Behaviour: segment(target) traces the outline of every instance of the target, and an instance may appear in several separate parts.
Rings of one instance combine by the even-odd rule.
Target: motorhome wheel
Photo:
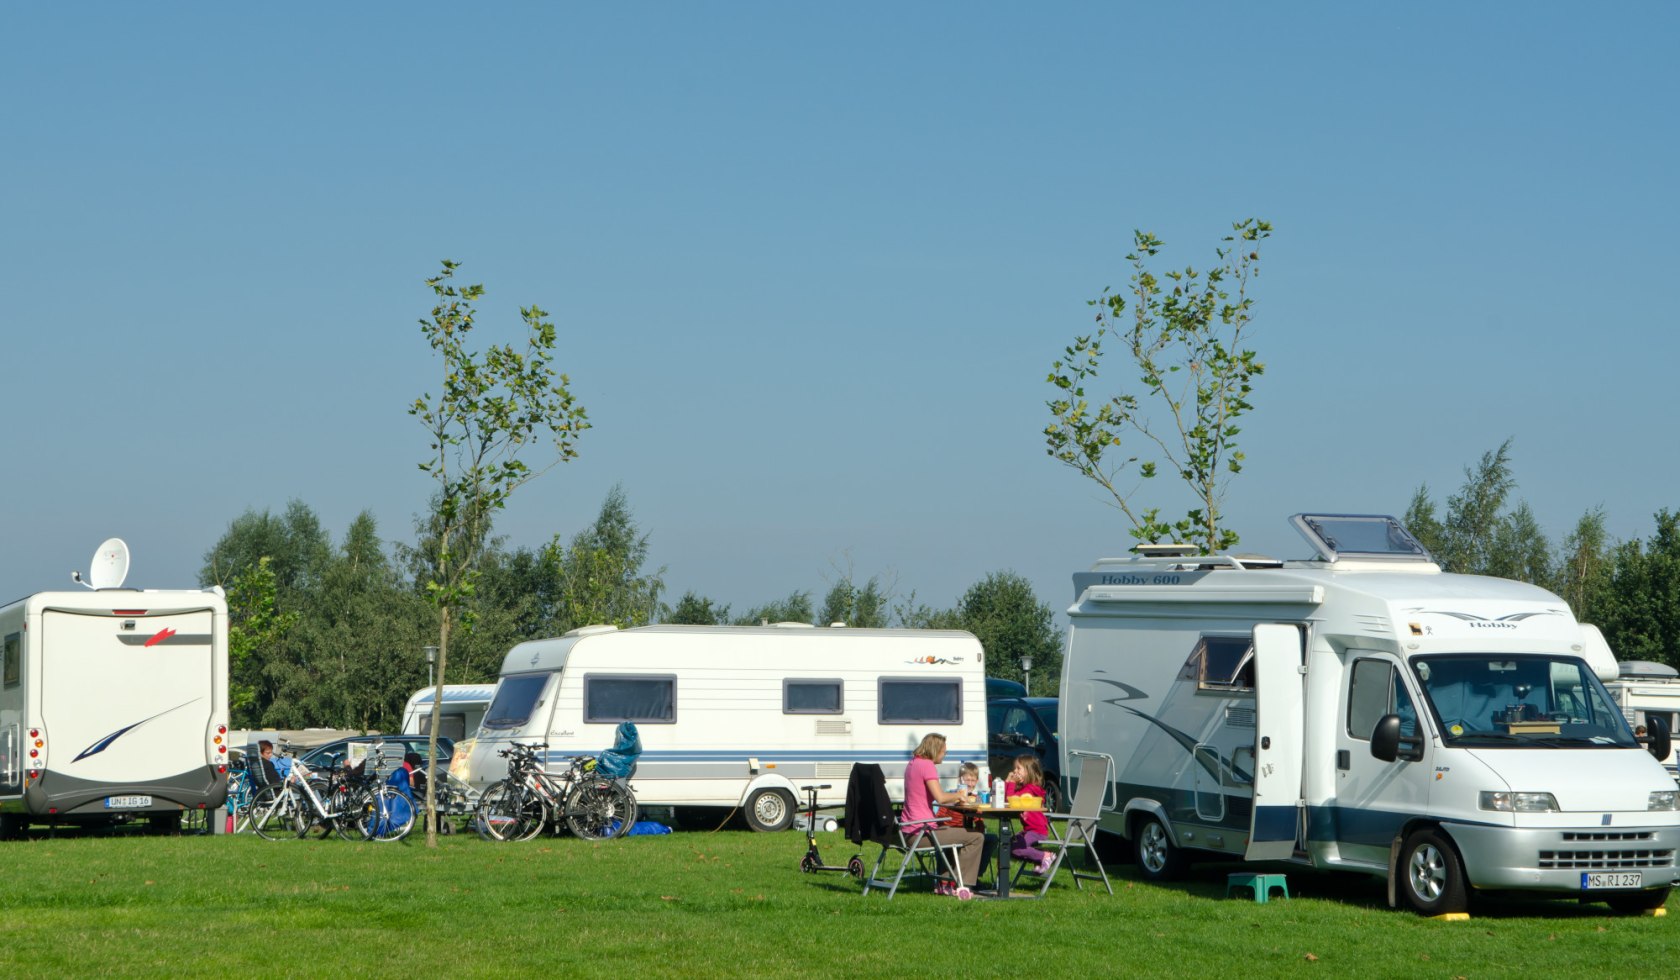
[[[1415,832],[1406,838],[1400,856],[1399,872],[1403,878],[1402,892],[1408,904],[1419,913],[1431,916],[1466,911],[1468,905],[1466,884],[1462,866],[1450,842],[1438,830],[1427,828]]]
[[[777,832],[786,830],[792,825],[795,807],[795,802],[791,793],[780,789],[759,789],[749,797],[746,807],[746,819],[752,830],[760,832]]]
[[[1171,837],[1163,823],[1155,816],[1145,816],[1140,819],[1135,836],[1137,840],[1137,858],[1139,867],[1146,878],[1156,881],[1172,880],[1182,876],[1189,863],[1184,852],[1173,844]]]

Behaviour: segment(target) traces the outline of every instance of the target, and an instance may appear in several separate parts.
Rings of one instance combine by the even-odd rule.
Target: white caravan
[[[1680,671],[1669,665],[1646,661],[1619,661],[1616,678],[1605,683],[1630,725],[1651,727],[1653,716],[1659,716],[1664,727],[1672,733],[1680,723]],[[1672,775],[1677,773],[1677,752],[1672,749],[1663,762]]]
[[[1299,561],[1152,553],[1130,560],[1104,560],[1074,577],[1075,595],[1061,694],[1063,773],[1079,773],[1082,755],[1110,760],[1101,828],[1133,840],[1144,875],[1164,879],[1183,871],[1189,852],[1372,873],[1389,880],[1389,896],[1429,915],[1463,911],[1472,892],[1527,891],[1604,901],[1626,911],[1658,908],[1680,876],[1674,861],[1680,830],[1676,786],[1651,754],[1668,752],[1666,727],[1643,749],[1600,681],[1616,669],[1598,630],[1578,624],[1563,601],[1538,587],[1500,579],[1444,573],[1392,517],[1298,514],[1292,521],[1319,553]]]
[[[11,835],[35,822],[100,823],[143,815],[156,827],[178,826],[183,810],[212,810],[224,803],[227,788],[228,660],[226,604],[220,590],[138,590],[107,587],[94,591],[38,593],[0,608],[0,829]]]
[[[495,691],[494,684],[443,685],[442,704],[438,734],[459,743],[475,734]],[[436,686],[427,686],[415,692],[405,706],[401,731],[405,734],[429,734]]]
[[[495,754],[511,741],[547,743],[548,761],[610,748],[618,722],[636,722],[644,748],[631,784],[642,806],[742,807],[750,827],[766,832],[791,827],[802,785],[830,784],[819,796],[824,806],[841,804],[853,762],[879,763],[895,800],[902,797],[903,768],[924,735],[939,731],[949,742],[941,776],[954,782],[959,761],[972,760],[985,767],[987,737],[983,655],[979,642],[967,632],[834,628],[784,624],[758,627],[693,626],[585,627],[555,638],[520,643],[506,655],[496,693],[470,753],[456,753],[451,772],[479,790],[505,776],[505,760]]]

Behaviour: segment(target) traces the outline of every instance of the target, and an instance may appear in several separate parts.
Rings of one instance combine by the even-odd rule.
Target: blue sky
[[[190,586],[206,550],[241,512],[308,502],[337,536],[363,508],[404,541],[431,488],[415,467],[426,446],[406,407],[436,376],[415,321],[430,307],[423,281],[447,257],[489,288],[478,322],[486,338],[513,338],[522,303],[554,313],[566,369],[595,424],[573,462],[521,490],[499,526],[512,545],[535,545],[588,523],[611,485],[622,483],[674,597],[690,589],[743,608],[830,582],[847,567],[942,607],[990,570],[1018,570],[1058,609],[1070,600],[1070,573],[1131,546],[1125,522],[1088,484],[1044,455],[1048,364],[1090,317],[1085,301],[1124,281],[1132,228],[1157,232],[1173,265],[1206,265],[1231,220],[1257,214],[1275,223],[1258,282],[1254,343],[1266,365],[1227,508],[1246,550],[1303,554],[1285,519],[1301,509],[1399,513],[1420,483],[1444,500],[1476,457],[1511,437],[1520,493],[1555,537],[1600,505],[1617,537],[1645,536],[1657,508],[1680,506],[1673,403],[1676,132],[1673,5],[1256,5],[748,4],[243,6],[6,4],[0,246],[6,364],[1,600],[63,585],[106,535],[124,536],[135,552],[131,586]]]

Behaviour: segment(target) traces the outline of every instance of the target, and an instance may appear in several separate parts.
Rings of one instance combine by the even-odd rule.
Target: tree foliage
[[[961,626],[979,639],[985,652],[987,676],[1024,680],[1023,658],[1032,658],[1032,691],[1055,691],[1060,677],[1062,651],[1061,632],[1054,624],[1054,612],[1048,605],[1040,602],[1027,578],[1011,571],[992,572],[968,589],[957,604],[956,613]]]
[[[1197,543],[1207,553],[1234,547],[1239,536],[1223,524],[1223,506],[1230,478],[1241,471],[1244,457],[1237,443],[1255,378],[1265,371],[1244,335],[1253,318],[1249,284],[1258,273],[1259,244],[1270,237],[1272,226],[1264,220],[1239,221],[1217,250],[1217,263],[1203,274],[1193,267],[1157,274],[1149,267],[1165,244],[1151,233],[1135,231],[1129,293],[1104,292],[1089,304],[1097,309],[1095,330],[1076,339],[1053,364],[1047,379],[1058,391],[1047,404],[1053,419],[1044,430],[1048,454],[1100,485],[1130,522],[1133,537],[1150,543],[1168,539]],[[1161,508],[1139,503],[1141,482],[1153,479],[1163,466],[1187,486],[1195,503],[1179,521],[1161,518]],[[1102,398],[1089,389],[1099,380],[1110,345],[1120,345],[1138,373],[1139,387]],[[1159,417],[1144,409],[1145,400],[1156,407]]]

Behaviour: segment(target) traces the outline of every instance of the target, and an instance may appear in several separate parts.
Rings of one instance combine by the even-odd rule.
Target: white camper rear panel
[[[50,738],[48,769],[88,782],[126,784],[170,777],[207,764],[205,741],[216,711],[214,614],[209,609],[134,615],[114,615],[110,612],[46,609],[40,617],[39,722]]]

